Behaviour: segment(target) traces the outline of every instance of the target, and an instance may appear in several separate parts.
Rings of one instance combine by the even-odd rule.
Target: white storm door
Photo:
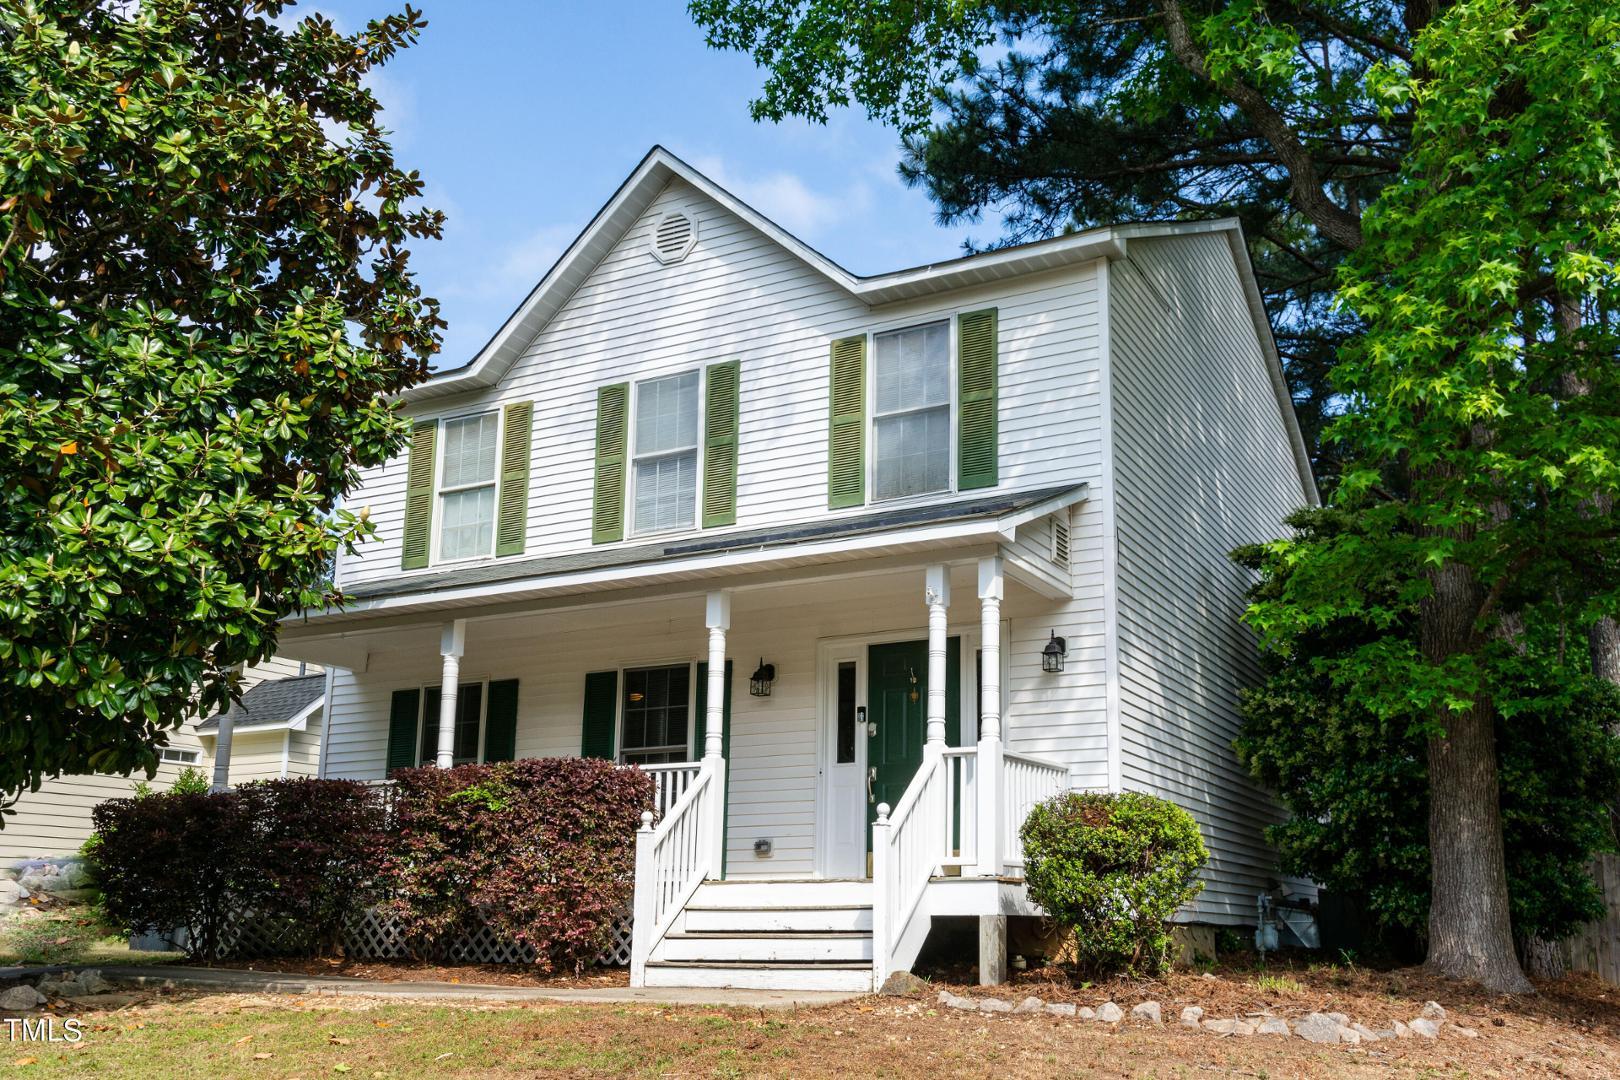
[[[824,779],[823,819],[820,824],[823,850],[822,873],[829,878],[864,878],[868,876],[867,839],[866,724],[864,650],[832,655],[823,679],[823,745],[821,749]]]

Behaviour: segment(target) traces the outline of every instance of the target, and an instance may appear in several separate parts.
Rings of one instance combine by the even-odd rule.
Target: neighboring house
[[[659,778],[661,817],[638,838],[633,983],[865,988],[913,962],[935,916],[979,916],[981,978],[1004,972],[1006,917],[1034,914],[1022,887],[1017,828],[1032,802],[1065,788],[1148,791],[1174,799],[1198,816],[1213,857],[1193,921],[1249,925],[1275,866],[1261,831],[1280,814],[1233,758],[1238,689],[1258,671],[1253,642],[1238,621],[1249,577],[1225,558],[1235,545],[1280,535],[1285,513],[1317,497],[1238,225],[1234,221],[1115,226],[862,279],[836,266],[662,149],[654,149],[477,357],[403,394],[414,431],[408,454],[364,474],[348,505],[368,508],[379,535],[337,568],[347,604],[287,620],[282,652],[333,669],[322,775],[380,781],[397,766],[585,753],[645,767]]]
[[[316,775],[318,769],[319,749],[324,717],[325,674],[318,669],[277,658],[258,668],[261,677],[272,664],[275,677],[263,678],[247,688],[239,702],[197,724],[196,732],[215,767],[226,764],[224,782],[232,786],[252,781]],[[220,754],[218,743],[222,718],[229,715],[233,731],[228,754]]]

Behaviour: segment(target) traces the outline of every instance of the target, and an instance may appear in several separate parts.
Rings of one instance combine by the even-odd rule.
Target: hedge
[[[335,951],[344,927],[374,904],[398,920],[418,958],[442,959],[459,936],[486,924],[499,935],[533,947],[541,966],[582,968],[606,946],[615,918],[628,909],[633,883],[634,836],[642,810],[652,807],[652,777],[602,761],[566,758],[397,771],[387,814],[381,789],[350,781],[299,779],[259,782],[221,793],[148,793],[104,803],[95,808],[96,841],[87,847],[110,917],[132,932],[185,930],[174,941],[198,960],[218,957],[225,928],[244,912],[282,932],[276,936],[304,955]]]

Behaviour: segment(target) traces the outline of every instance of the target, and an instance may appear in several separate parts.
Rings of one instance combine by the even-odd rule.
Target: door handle
[[[870,766],[867,773],[866,781],[868,800],[869,804],[876,804],[876,798],[874,788],[874,784],[877,777],[877,770],[876,766]]]

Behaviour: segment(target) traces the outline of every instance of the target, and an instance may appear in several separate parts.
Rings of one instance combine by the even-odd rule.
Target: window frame
[[[458,696],[464,688],[476,685],[480,687],[477,751],[473,761],[462,763],[484,764],[486,752],[489,686],[495,680],[483,676],[458,679],[457,690]],[[442,683],[422,684],[418,687],[416,735],[413,744],[416,767],[425,767],[436,763],[432,761],[424,762],[420,756],[427,722],[426,709],[428,691],[442,691]],[[436,715],[432,722],[439,722]],[[453,756],[452,765],[456,764]]]
[[[434,511],[430,562],[432,566],[462,564],[494,558],[499,528],[501,457],[504,442],[505,410],[501,404],[439,418],[435,441],[433,485]],[[493,415],[496,421],[495,450],[495,467],[491,481],[445,487],[442,481],[448,442],[447,433],[449,425],[461,421],[480,418]],[[494,490],[494,515],[492,519],[490,544],[485,552],[447,559],[443,554],[442,537],[446,522],[444,496],[481,489],[487,487]]]
[[[170,764],[184,766],[193,766],[199,764],[201,760],[201,750],[165,746],[158,749],[160,764]],[[170,758],[171,754],[176,756]]]
[[[686,757],[677,762],[655,763],[659,765],[691,764],[702,758],[701,747],[697,746],[698,718],[696,709],[698,684],[698,661],[690,658],[675,657],[632,662],[617,667],[617,691],[615,703],[614,738],[614,764],[626,766],[624,737],[625,705],[628,672],[684,666],[688,667],[688,736],[685,751]]]
[[[703,458],[706,429],[707,370],[704,364],[630,381],[627,415],[625,472],[625,539],[675,535],[694,531],[701,526],[703,476]],[[690,449],[668,450],[642,455],[637,453],[636,440],[640,388],[646,384],[693,374],[697,375],[696,410],[696,442]],[[638,529],[635,512],[637,465],[641,459],[654,460],[693,452],[695,459],[695,479],[692,503],[692,521],[690,525],[644,531]]]
[[[867,495],[864,505],[905,505],[915,502],[923,502],[958,493],[959,416],[958,321],[956,312],[947,312],[936,318],[885,325],[866,330],[865,414],[865,488]],[[946,327],[948,397],[947,444],[947,486],[925,492],[881,498],[877,494],[876,479],[878,462],[877,419],[918,413],[940,407],[936,405],[878,415],[876,406],[877,388],[876,338],[921,329],[942,324]]]

